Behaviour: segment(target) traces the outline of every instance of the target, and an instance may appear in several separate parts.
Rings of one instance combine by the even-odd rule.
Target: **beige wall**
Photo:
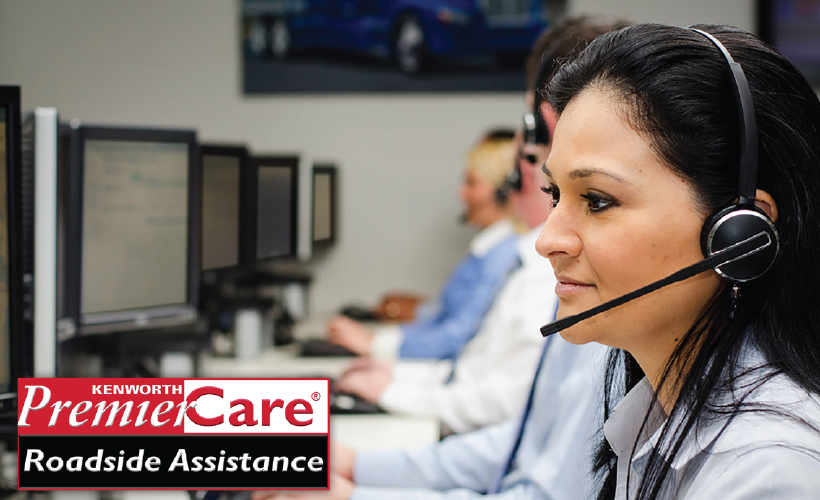
[[[313,311],[329,311],[350,300],[374,301],[382,291],[398,288],[433,294],[465,250],[472,232],[454,223],[460,209],[456,197],[464,153],[484,129],[497,125],[517,125],[523,106],[517,94],[380,95],[245,97],[241,95],[237,0],[0,0],[0,82],[22,84],[24,107],[57,106],[63,118],[77,117],[87,122],[130,125],[195,127],[203,140],[245,141],[256,152],[296,151],[318,159],[336,160],[341,168],[341,239],[334,249],[314,262],[315,279],[311,296]],[[603,11],[636,19],[685,24],[700,21],[722,21],[748,28],[753,26],[752,1],[662,0],[570,0],[570,13]]]
[[[719,23],[732,25],[754,32],[756,25],[755,0],[568,0],[569,14],[597,13],[621,16],[636,22],[655,22],[683,26],[700,23]]]

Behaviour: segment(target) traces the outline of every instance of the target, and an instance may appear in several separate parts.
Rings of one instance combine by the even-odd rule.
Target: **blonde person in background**
[[[418,318],[412,322],[370,329],[358,322],[341,316],[329,321],[328,328],[330,341],[344,346],[361,355],[373,355],[380,358],[416,358],[453,359],[477,330],[518,256],[516,244],[518,237],[509,218],[506,202],[496,196],[497,189],[504,181],[514,162],[515,152],[513,141],[514,131],[498,129],[487,133],[467,155],[467,166],[459,194],[465,208],[460,220],[481,230],[471,241],[469,253],[452,272],[436,300],[420,308]]]

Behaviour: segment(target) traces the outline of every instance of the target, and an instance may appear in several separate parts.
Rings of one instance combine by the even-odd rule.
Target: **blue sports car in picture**
[[[245,51],[251,56],[283,58],[294,52],[310,49],[327,49],[367,55],[395,61],[403,72],[413,74],[423,70],[433,59],[460,58],[481,55],[494,55],[501,61],[508,55],[520,55],[527,52],[536,38],[548,24],[549,14],[547,0],[242,0]]]

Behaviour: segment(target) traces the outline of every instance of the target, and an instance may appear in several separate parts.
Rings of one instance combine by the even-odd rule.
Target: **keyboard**
[[[376,414],[385,413],[387,412],[376,404],[363,399],[358,395],[341,392],[334,388],[334,379],[329,379],[329,410],[331,414]],[[327,378],[325,377],[316,377],[319,378]]]
[[[357,356],[357,354],[340,345],[331,343],[325,340],[319,339],[308,339],[300,342],[300,347],[299,356],[304,357],[344,357]]]
[[[374,403],[364,400],[358,395],[343,393],[336,393],[331,391],[329,404],[330,406],[330,414],[380,414],[385,412],[381,407]]]

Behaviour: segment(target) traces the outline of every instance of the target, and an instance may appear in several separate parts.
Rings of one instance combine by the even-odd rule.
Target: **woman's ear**
[[[766,213],[772,222],[776,222],[778,215],[777,205],[772,197],[766,192],[760,189],[757,189],[755,195],[755,206],[759,209]]]
[[[539,111],[544,120],[549,132],[550,142],[555,130],[555,127],[558,120],[558,115],[555,111],[553,107],[547,102],[542,102],[539,106]]]

